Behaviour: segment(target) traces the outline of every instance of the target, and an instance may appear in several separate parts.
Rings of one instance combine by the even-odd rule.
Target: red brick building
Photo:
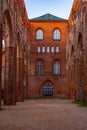
[[[30,36],[30,67],[29,86],[29,95],[32,97],[51,96],[66,96],[66,49],[67,31],[68,21],[64,19],[60,18],[50,14],[45,14],[45,15],[32,19],[29,20]]]

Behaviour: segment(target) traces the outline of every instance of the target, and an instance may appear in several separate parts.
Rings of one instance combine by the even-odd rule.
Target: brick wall
[[[37,22],[35,21],[31,22],[31,20],[29,24],[30,30],[30,68],[29,85],[29,93],[31,97],[42,96],[43,96],[43,88],[44,84],[48,81],[53,85],[54,92],[54,96],[66,96],[66,44],[67,32],[67,28],[68,22],[66,21],[54,22],[56,21],[49,22],[51,21],[43,22]],[[42,48],[44,45],[46,49],[48,45],[51,48],[53,45],[55,49],[57,45],[59,48],[59,53],[51,53],[44,52],[46,53],[39,53],[38,55],[37,50],[38,46],[40,46]],[[60,76],[54,76],[53,73],[53,64],[55,59],[58,59],[60,62],[61,68],[61,72]],[[37,59],[41,59],[43,62],[43,70],[44,72],[42,76],[36,76],[36,66],[35,66]],[[61,40],[53,40],[53,32],[57,27],[60,30],[61,34]],[[38,28],[42,29],[44,34],[44,36],[43,40],[36,40],[36,32]]]

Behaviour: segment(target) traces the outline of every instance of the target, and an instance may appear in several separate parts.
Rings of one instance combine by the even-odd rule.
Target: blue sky
[[[47,13],[50,13],[54,15],[59,17],[68,19],[72,5],[74,0],[25,0],[25,2],[28,14],[29,19],[37,17]]]

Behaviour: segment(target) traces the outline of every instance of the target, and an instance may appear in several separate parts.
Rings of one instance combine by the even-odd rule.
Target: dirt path
[[[87,130],[87,108],[82,107],[78,107],[77,105],[70,103],[72,102],[68,100],[50,99],[39,99],[35,100],[32,100],[26,101],[23,103],[19,103],[15,106],[4,107],[4,111],[1,111],[0,114],[0,130]]]

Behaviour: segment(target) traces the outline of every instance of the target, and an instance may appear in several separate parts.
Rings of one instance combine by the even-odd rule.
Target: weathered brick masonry
[[[67,40],[67,72],[68,85],[67,92],[69,97],[73,99],[80,100],[87,102],[87,0],[74,0],[74,1],[70,15],[69,20],[69,25],[68,32],[69,34]]]
[[[43,88],[46,82],[50,82],[53,86],[54,96],[66,96],[66,45],[67,31],[68,21],[66,20],[59,20],[55,21],[55,19],[53,20],[47,20],[48,21],[42,20],[43,21],[38,20],[38,21],[35,19],[29,21],[30,35],[30,66],[29,89],[30,96],[39,97],[39,96],[43,96]],[[43,62],[43,75],[39,76],[36,75],[36,63],[38,59],[41,59]],[[54,68],[54,62],[57,58],[58,59],[60,63],[60,75],[56,75],[56,77],[53,72]],[[53,37],[53,32],[55,29],[59,29],[61,33],[60,40],[54,40]],[[36,33],[38,29],[42,29],[43,33],[43,39],[41,40],[37,40],[36,37]],[[42,52],[38,53],[37,51],[38,47],[40,47],[42,51],[42,47],[45,47],[45,53]],[[59,51],[57,54],[55,50],[53,54],[51,51],[52,47],[54,47],[56,50],[56,47],[59,47]],[[46,17],[46,16],[50,19],[50,14],[47,14],[41,17]],[[50,51],[48,54],[47,51],[47,47],[50,47]]]
[[[2,23],[1,23],[3,28],[2,33],[2,40],[4,44],[4,48],[2,51],[2,56],[3,60],[2,65],[2,84],[1,88],[4,93],[4,103],[7,104],[15,104],[17,100],[18,101],[23,101],[23,99],[27,97],[28,93],[28,91],[26,91],[28,88],[28,75],[25,79],[25,75],[27,75],[28,71],[28,57],[26,60],[26,58],[28,54],[29,43],[28,36],[28,26],[27,28],[28,19],[26,10],[24,2],[24,0],[3,0],[5,1],[1,1],[2,7]],[[26,82],[26,84],[23,83]],[[25,59],[25,63],[24,61]]]

